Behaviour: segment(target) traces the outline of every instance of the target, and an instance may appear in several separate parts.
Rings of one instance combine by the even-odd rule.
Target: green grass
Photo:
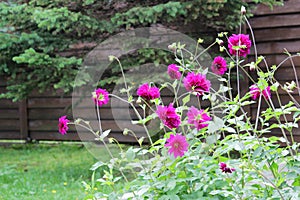
[[[37,199],[54,200],[67,200],[84,199],[85,193],[82,183],[82,181],[90,182],[92,171],[88,170],[97,160],[88,152],[84,146],[67,144],[52,145],[38,144],[20,144],[7,147],[0,147],[0,200],[33,200]],[[107,159],[107,154],[104,149],[100,149],[99,153],[103,155],[103,159]]]

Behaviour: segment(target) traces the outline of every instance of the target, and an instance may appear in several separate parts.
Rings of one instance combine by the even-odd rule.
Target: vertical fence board
[[[19,110],[20,126],[20,130],[21,138],[26,140],[30,140],[30,137],[28,127],[28,120],[27,103],[27,99],[25,99],[19,102]]]

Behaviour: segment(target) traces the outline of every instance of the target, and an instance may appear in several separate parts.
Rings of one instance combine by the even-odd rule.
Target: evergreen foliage
[[[158,0],[154,1],[106,0],[97,1],[93,0],[56,0],[52,1],[36,0],[10,0],[0,2],[0,75],[4,75],[7,79],[7,92],[0,95],[3,98],[10,98],[16,101],[26,97],[34,88],[42,92],[50,86],[69,92],[74,85],[73,81],[82,62],[83,53],[78,53],[71,56],[64,53],[70,50],[74,44],[83,44],[89,42],[99,43],[111,35],[127,29],[149,26],[155,24],[178,26],[196,21],[202,29],[225,30],[231,30],[238,26],[240,9],[242,5],[249,6],[241,0],[206,0],[174,1]],[[256,0],[255,3],[266,3],[271,6],[281,3],[275,0]],[[89,76],[83,78],[78,84],[83,84],[88,81]],[[154,59],[162,60],[158,56]],[[129,66],[135,66],[132,62]]]

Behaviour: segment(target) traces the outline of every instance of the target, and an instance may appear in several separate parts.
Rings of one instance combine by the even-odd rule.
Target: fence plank
[[[268,54],[274,55],[279,54],[283,54],[286,48],[290,53],[296,53],[300,52],[300,40],[296,40],[294,41],[290,41],[276,42],[262,43],[258,43],[257,46],[258,51],[260,55],[270,55]],[[253,55],[253,52],[252,53]]]
[[[300,8],[299,0],[285,0],[284,2],[284,6],[276,6],[272,9],[268,6],[267,5],[259,4],[256,9],[254,9],[253,13],[257,16],[262,15],[279,14],[283,14],[299,12]]]
[[[300,27],[284,27],[286,28],[279,27],[281,28],[271,29],[261,29],[255,30],[255,37],[257,41],[262,42],[270,41],[275,42],[273,41],[292,40],[300,39]],[[300,14],[298,17],[300,18]],[[277,34],[274,34],[275,33]]]
[[[20,125],[20,132],[21,136],[23,139],[27,139],[30,140],[30,137],[28,129],[28,120],[27,105],[27,101],[26,99],[19,102],[19,109]]]
[[[1,131],[19,131],[20,129],[20,121],[17,119],[0,119],[0,123]],[[16,136],[16,138],[18,138],[21,136]]]
[[[2,124],[0,123],[1,130],[0,133],[0,139],[18,140],[23,140],[25,139],[21,137],[19,130],[14,131],[10,130],[4,130]]]
[[[299,26],[300,24],[300,19],[299,21],[300,14],[293,14],[289,15],[283,15],[269,16],[265,16],[253,18],[251,20],[251,25],[253,29],[264,28],[262,29],[269,28],[280,27],[284,27]]]

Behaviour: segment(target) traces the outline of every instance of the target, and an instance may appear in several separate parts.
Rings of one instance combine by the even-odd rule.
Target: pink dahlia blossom
[[[223,75],[227,70],[227,65],[226,61],[223,57],[219,56],[217,57],[213,60],[213,62],[211,68],[214,73],[218,75]]]
[[[241,56],[246,57],[249,53],[250,55],[251,41],[249,38],[249,35],[241,34],[233,34],[233,35],[229,37],[228,41],[228,45],[229,51],[231,55],[236,55],[236,54],[238,50],[238,56]]]
[[[171,129],[179,127],[180,123],[181,123],[180,116],[176,113],[175,108],[174,108],[172,103],[168,106],[158,106],[156,112],[159,118],[160,118],[164,125]]]
[[[182,74],[180,73],[179,68],[176,64],[171,64],[168,66],[168,70],[167,72],[171,79],[175,79],[179,80],[180,79]]]
[[[68,124],[69,120],[65,117],[67,116],[61,116],[59,119],[58,129],[61,134],[64,135],[66,134],[69,128],[68,129]]]
[[[207,122],[211,120],[211,116],[210,118],[207,113],[203,110],[199,110],[196,108],[192,106],[189,110],[187,114],[188,118],[188,123],[193,124],[196,129],[199,130],[208,126],[208,124]]]
[[[253,100],[255,100],[259,97],[260,93],[260,89],[257,87],[258,86],[254,84],[250,86],[250,93]],[[262,95],[268,100],[271,96],[270,86],[268,86],[262,91]]]
[[[220,164],[219,162],[219,166],[222,172],[227,173],[231,173],[235,171],[235,168],[231,168],[227,167],[227,164],[223,162],[221,162]]]
[[[166,142],[165,147],[169,147],[169,151],[168,149],[169,154],[173,154],[175,158],[179,156],[182,157],[184,154],[188,149],[189,144],[187,142],[186,137],[177,133],[176,135],[171,134],[169,139],[167,139],[167,144]]]
[[[149,83],[144,83],[146,84],[143,84],[139,87],[137,91],[137,95],[145,99],[146,100],[152,100],[160,97],[160,95],[159,88],[155,87],[151,87],[147,84]]]
[[[104,89],[99,88],[95,90],[92,94],[93,95],[92,97],[96,105],[97,104],[99,106],[101,106],[107,104],[109,100],[109,95],[108,97],[109,93]]]
[[[207,80],[205,75],[200,74],[196,74],[193,72],[189,72],[185,78],[184,77],[183,83],[185,87],[188,91],[195,92],[198,94],[196,95],[203,95],[205,91],[206,92],[209,92],[210,86],[211,84],[209,80]]]

